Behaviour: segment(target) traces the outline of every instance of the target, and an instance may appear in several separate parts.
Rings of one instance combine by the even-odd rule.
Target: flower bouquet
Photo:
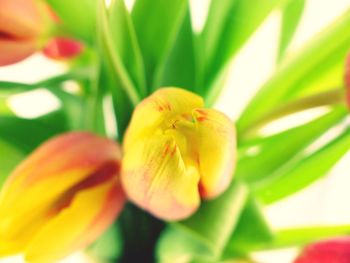
[[[0,66],[4,67],[21,62],[31,55],[41,53],[49,61],[59,63],[63,68],[60,73],[33,83],[0,81],[0,257],[19,255],[27,262],[56,262],[80,250],[93,262],[147,262],[176,263],[259,262],[254,256],[254,252],[293,247],[303,249],[295,263],[350,262],[350,241],[346,236],[350,231],[350,225],[317,225],[280,229],[271,225],[265,213],[266,207],[298,192],[324,177],[350,149],[350,133],[347,121],[350,96],[350,58],[346,58],[350,47],[350,10],[346,11],[324,30],[296,51],[290,51],[290,45],[308,0],[213,0],[207,3],[207,13],[200,28],[196,23],[195,1],[177,0],[135,0],[132,6],[122,0],[0,0]],[[281,15],[280,36],[274,73],[254,94],[236,120],[217,108],[218,97],[223,94],[226,80],[231,73],[231,63],[268,16],[277,12]],[[58,107],[34,117],[19,116],[9,102],[13,97],[44,90],[58,101]],[[297,113],[302,122],[295,125],[280,124],[280,129],[271,134],[263,133],[267,126]],[[307,112],[313,109],[323,109],[309,118]],[[40,71],[46,66],[43,62],[31,71]],[[334,136],[327,136],[334,128],[340,131]]]

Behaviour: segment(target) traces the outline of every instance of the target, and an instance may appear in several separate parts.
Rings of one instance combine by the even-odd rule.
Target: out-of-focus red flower
[[[343,237],[339,238],[330,240],[322,241],[309,245],[305,247],[301,254],[293,263],[350,263],[350,237]]]
[[[50,58],[59,60],[72,58],[78,55],[82,52],[83,48],[83,44],[79,41],[68,38],[62,37],[56,37],[58,38],[51,39],[46,45],[43,50],[43,52],[46,56]]]

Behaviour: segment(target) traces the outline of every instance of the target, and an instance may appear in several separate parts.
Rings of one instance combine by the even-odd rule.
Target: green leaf
[[[197,238],[187,231],[182,231],[175,227],[170,225],[163,231],[157,245],[157,258],[159,263],[189,262],[196,257],[201,256],[202,260],[207,258],[211,258],[212,256],[207,246],[198,240]]]
[[[0,189],[3,184],[8,176],[10,175],[11,171],[15,168],[18,163],[24,159],[25,155],[25,153],[19,149],[10,144],[5,141],[0,139],[0,168],[1,166],[0,173]]]
[[[286,165],[277,170],[272,175],[256,184],[253,189],[254,193],[265,203],[272,203],[292,194],[306,187],[318,179],[325,175],[350,148],[350,130],[348,129],[339,136],[315,152],[307,156],[303,155],[296,159],[291,161]]]
[[[117,49],[118,45],[114,41],[112,35],[107,12],[104,0],[99,0],[98,9],[98,19],[97,23],[98,31],[98,39],[99,55],[103,57],[101,65],[107,65],[108,71],[114,71],[114,76],[120,84],[119,87],[122,88],[129,98],[135,107],[139,103],[141,99],[139,94],[126,69],[121,58],[120,54]]]
[[[144,66],[140,49],[137,39],[134,27],[129,13],[126,8],[123,0],[114,0],[110,6],[109,19],[110,29],[115,49],[118,53],[133,82],[139,93],[143,98],[146,94],[145,72]]]
[[[0,81],[0,93],[5,94],[5,95],[15,93],[32,90],[40,88],[42,88],[54,86],[64,83],[65,81],[72,80],[82,80],[87,78],[90,73],[90,71],[85,69],[79,69],[68,72],[46,79],[33,83],[10,82],[8,81]]]
[[[252,34],[270,13],[272,10],[286,2],[286,0],[255,1],[253,5],[250,1],[242,0],[214,0],[211,3],[207,20],[200,38],[200,46],[202,46],[202,53],[200,56],[205,58],[201,60],[200,64],[204,63],[201,73],[200,89],[202,94],[206,96],[209,106],[213,103],[222,89],[222,85],[214,85],[225,71],[225,68],[230,60],[239,50]]]
[[[189,10],[188,9],[185,17],[176,39],[173,46],[166,59],[164,65],[161,70],[160,80],[155,83],[155,87],[175,86],[194,91],[196,83],[196,68],[194,44],[194,37],[192,33],[191,19]]]
[[[264,216],[262,208],[258,202],[254,197],[249,198],[245,207],[240,217],[239,221],[228,242],[225,248],[223,255],[223,259],[228,259],[241,254],[244,255],[256,247],[262,244],[268,243],[275,239],[275,234],[270,228]]]
[[[185,13],[187,4],[187,0],[174,0],[170,1],[158,0],[136,0],[132,13],[132,19],[134,24],[137,37],[143,57],[146,73],[147,86],[150,91],[156,88],[154,81],[158,74],[159,66],[160,68],[166,56],[174,42],[183,20]]]
[[[259,91],[251,101],[241,116],[237,124],[239,130],[244,130],[249,124],[275,107],[299,97],[341,86],[343,81],[343,67],[345,56],[349,50],[350,42],[350,34],[348,34],[348,29],[350,25],[350,9],[344,15],[320,34],[315,37],[302,49],[295,55],[281,64],[276,73]]]
[[[242,157],[239,159],[236,174],[237,178],[240,178],[252,183],[268,178],[273,172],[295,156],[323,134],[343,119],[349,113],[345,107],[337,107],[324,115],[308,123],[259,140],[251,143],[242,141],[240,143],[240,153]],[[248,154],[251,149],[255,149],[259,152],[255,155],[250,155]]]
[[[301,19],[305,5],[305,0],[295,0],[288,2],[282,9],[282,23],[281,27],[279,47],[278,56],[278,60],[282,59],[288,47],[290,42],[292,39]]]
[[[300,246],[320,240],[333,238],[339,236],[349,235],[350,231],[350,225],[328,225],[323,226],[319,226],[305,227],[286,229],[279,230],[276,234],[276,238],[270,244],[268,243],[261,246],[261,249],[268,248],[277,248],[293,246],[299,245]]]
[[[113,38],[111,29],[116,30],[115,26],[110,25],[111,18],[109,18],[106,10],[104,0],[99,0],[98,30],[98,40],[97,38],[98,53],[100,61],[97,87],[106,87],[112,96],[118,131],[119,140],[121,141],[125,130],[129,122],[134,106],[136,106],[141,99],[140,95],[134,83],[125,67],[121,56],[127,56],[120,53],[124,50],[118,50],[118,45],[120,44],[115,43],[115,34]]]
[[[118,224],[113,224],[104,234],[87,249],[87,252],[92,255],[100,261],[107,262],[115,262],[116,259],[120,256],[122,249],[122,242],[120,234],[120,232]]]
[[[206,253],[206,257],[216,258],[221,255],[222,250],[236,225],[240,214],[244,206],[248,192],[248,190],[244,184],[235,181],[224,194],[212,201],[203,202],[199,210],[192,216],[186,220],[175,223],[171,226],[180,231],[181,231],[186,238],[190,235],[192,240],[196,240],[199,244],[194,244],[194,249],[198,247],[202,248],[205,247],[202,253]],[[166,246],[170,248],[172,244],[162,244],[162,246]],[[165,240],[170,240],[173,238],[168,238]],[[171,233],[171,236],[177,234]],[[170,241],[162,241],[165,242],[172,242]],[[165,250],[164,253],[168,253]],[[179,238],[182,239],[181,235]]]
[[[50,115],[36,119],[30,119],[32,120],[18,118],[13,116],[0,116],[0,137],[8,143],[9,143],[20,149],[25,153],[29,153],[41,143],[47,139],[62,132],[66,131],[66,127],[56,123],[57,118],[59,113],[52,113]]]
[[[80,130],[86,128],[86,124],[87,118],[91,118],[91,114],[85,114],[87,110],[87,104],[86,106],[87,101],[82,98],[82,97],[68,93],[63,90],[59,87],[55,86],[47,89],[61,101],[62,105],[62,109],[64,112],[67,120],[67,124],[70,130]]]
[[[90,44],[94,43],[96,32],[96,15],[97,1],[95,0],[74,1],[70,0],[46,0],[51,7],[58,16],[62,20],[64,27],[68,29],[73,35],[78,37]]]
[[[64,117],[61,112],[54,112],[36,119],[28,120],[9,115],[10,116],[0,116],[0,168],[0,187],[6,178],[21,160],[45,140],[66,130],[64,123]]]

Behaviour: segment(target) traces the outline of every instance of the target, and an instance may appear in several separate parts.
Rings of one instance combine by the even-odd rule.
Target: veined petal
[[[186,164],[182,158],[180,151],[173,137],[168,135],[150,137],[146,140],[133,144],[125,153],[122,165],[122,182],[125,190],[129,198],[138,205],[158,217],[169,220],[176,220],[184,218],[191,214],[198,207],[200,200],[198,190],[199,174],[196,167]]]
[[[121,188],[117,185],[117,181],[113,180],[83,191],[77,194],[70,206],[66,208],[57,216],[44,225],[31,241],[25,251],[25,257],[28,262],[52,262],[69,254],[75,250],[81,248],[95,239],[98,235],[102,233],[115,218],[121,209],[124,202],[124,197],[121,193]]]
[[[177,116],[190,113],[194,108],[203,107],[204,103],[202,98],[195,94],[185,90],[177,88],[164,88],[158,90],[139,104],[135,109],[124,139],[124,148],[127,149],[132,144],[138,140],[147,138],[157,133],[162,133],[162,129],[166,129],[171,126],[175,116]]]
[[[219,195],[227,188],[231,181],[235,164],[236,152],[236,146],[235,129],[233,123],[221,112],[211,109],[195,109],[193,112],[193,116],[196,122],[197,127],[197,131],[199,167],[201,176],[200,185],[201,196],[204,198],[213,198]]]
[[[36,44],[33,39],[21,39],[1,38],[0,36],[0,66],[3,66],[15,63],[20,61],[24,59],[33,54],[36,50],[37,49]]]

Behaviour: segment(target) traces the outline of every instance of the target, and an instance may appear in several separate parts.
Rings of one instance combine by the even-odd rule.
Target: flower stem
[[[309,109],[318,107],[345,103],[345,89],[341,88],[337,88],[332,90],[327,91],[310,96],[299,99],[280,106],[265,114],[251,123],[250,125],[240,132],[242,138],[250,137],[256,133],[261,128],[267,124],[275,120],[286,116],[295,113]]]

